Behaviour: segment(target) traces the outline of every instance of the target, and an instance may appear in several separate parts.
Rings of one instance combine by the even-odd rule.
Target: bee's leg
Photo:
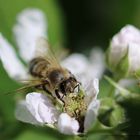
[[[38,85],[34,87],[37,89],[41,89],[42,91],[42,85]]]
[[[61,97],[58,90],[55,90],[55,93],[58,99],[62,101],[64,104],[65,106],[65,103],[63,99],[64,96]]]
[[[42,85],[43,90],[49,94],[50,96],[51,94],[51,97],[55,98],[52,94],[46,87],[45,85]]]
[[[47,89],[45,85],[42,86],[42,87],[44,91],[45,91],[51,95],[52,95],[50,91]]]
[[[61,98],[62,100],[65,95],[63,94]]]

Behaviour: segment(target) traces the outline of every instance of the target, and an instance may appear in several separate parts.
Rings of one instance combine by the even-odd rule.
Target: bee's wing
[[[24,82],[24,86],[22,86],[22,87],[12,91],[4,93],[4,95],[7,95],[16,93],[21,92],[21,93],[26,91],[27,90],[31,88],[35,88],[34,87],[42,85],[42,82],[39,80],[22,80],[23,84]]]
[[[55,55],[48,42],[45,38],[41,37],[37,39],[36,46],[35,57],[42,57],[48,61],[50,61],[48,62],[52,64],[50,65],[57,67],[61,67],[58,61],[55,56]]]

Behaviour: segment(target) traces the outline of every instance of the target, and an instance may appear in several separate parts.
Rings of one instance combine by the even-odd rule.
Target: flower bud
[[[140,68],[140,58],[139,60],[140,52],[140,30],[131,25],[128,25],[121,29],[121,31],[114,36],[111,41],[110,46],[107,53],[107,63],[109,67],[113,72],[117,72],[120,77],[130,76],[131,75],[135,73],[133,72],[139,72]]]

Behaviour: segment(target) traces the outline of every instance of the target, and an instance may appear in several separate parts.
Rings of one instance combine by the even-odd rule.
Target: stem
[[[114,85],[113,87],[112,85],[108,95],[109,97],[113,97],[115,89]]]
[[[112,85],[108,95],[109,97],[113,97],[114,96],[114,92],[116,88],[115,86],[111,84]],[[116,83],[118,83],[120,79],[121,78],[115,77],[114,77],[113,81]],[[106,79],[110,84],[111,82],[110,83],[107,76],[104,76],[105,80]],[[110,79],[111,79],[111,78],[110,77]]]
[[[106,134],[104,133],[109,134],[113,134],[114,128],[110,128],[106,129],[97,129],[93,131],[89,131],[88,134],[88,135],[93,134],[99,133],[103,133]]]
[[[130,94],[130,91],[122,87],[110,78],[108,76],[104,76],[104,77],[112,86],[114,86],[112,87],[114,89],[112,90],[112,95],[115,89],[118,89],[122,95],[125,95],[125,96],[127,95],[128,96]],[[118,80],[119,81],[119,80]],[[114,87],[114,88],[113,87]]]

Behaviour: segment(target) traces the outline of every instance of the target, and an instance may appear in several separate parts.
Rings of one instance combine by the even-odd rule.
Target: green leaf
[[[126,117],[129,123],[129,127],[126,130],[126,132],[130,135],[139,135],[140,129],[139,125],[140,127],[140,95],[138,94],[132,93],[128,96],[119,96],[121,97],[117,99],[118,102],[125,110]]]
[[[42,133],[37,132],[39,133],[29,130],[27,131],[26,131],[22,133],[21,132],[21,136],[20,134],[17,138],[14,139],[17,140],[56,140],[59,138],[55,137],[52,137],[46,134],[46,135]]]
[[[93,134],[89,136],[88,135],[88,140],[114,140],[116,139],[112,136],[114,135],[104,134]]]
[[[2,66],[1,61],[0,63],[0,81],[1,79],[0,86],[0,112],[3,118],[3,120],[8,121],[15,121],[14,112],[15,105],[14,98],[14,93],[10,95],[6,95],[5,93],[11,91],[12,91],[18,87],[18,84],[14,81],[10,79]]]

